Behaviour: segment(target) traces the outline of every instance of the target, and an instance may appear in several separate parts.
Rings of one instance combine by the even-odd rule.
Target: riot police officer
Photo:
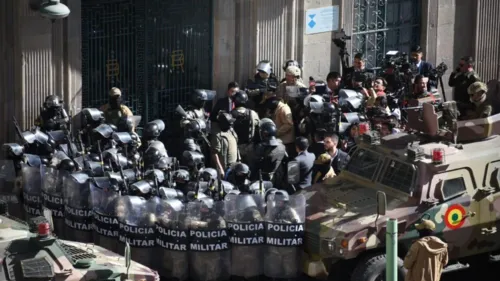
[[[276,125],[269,119],[262,119],[259,128],[259,132],[261,141],[257,147],[256,151],[256,155],[251,167],[252,175],[252,180],[257,180],[259,176],[258,170],[261,171],[263,180],[272,181],[274,186],[279,186],[278,184],[282,181],[285,173],[284,168],[287,155],[285,147],[276,137],[276,131],[277,133]]]
[[[241,192],[244,193],[248,193],[250,192],[249,187],[251,183],[249,180],[250,174],[250,168],[244,163],[239,162],[237,163],[236,163],[232,166],[228,176],[229,181]]]
[[[278,80],[275,74],[274,74],[272,65],[270,61],[266,60],[262,60],[257,64],[256,68],[257,72],[254,77],[255,83],[262,85],[266,84],[268,85],[272,85],[276,88],[278,84]]]
[[[240,156],[243,162],[248,162],[248,159],[246,157],[248,152],[250,152],[253,147],[254,138],[258,131],[259,121],[259,117],[257,113],[251,109],[247,108],[246,105],[248,101],[248,95],[243,91],[238,91],[233,95],[232,99],[234,103],[235,107],[231,113],[234,119],[233,129],[236,133],[238,137],[238,147],[240,152]]]
[[[206,197],[190,204],[188,213],[189,213],[188,223],[190,228],[190,253],[191,279],[195,281],[208,280],[206,281],[228,280],[230,276],[229,270],[230,266],[230,262],[229,239],[226,222],[223,217],[224,201],[215,202],[212,198]]]
[[[189,191],[193,190],[189,190],[190,174],[187,170],[183,169],[179,169],[173,173],[173,179],[175,183],[175,189],[181,191],[184,195],[186,197]]]
[[[266,230],[268,239],[266,241],[267,248],[264,257],[264,272],[266,277],[273,278],[292,280],[298,277],[300,260],[300,247],[303,243],[304,227],[303,223],[305,215],[305,211],[302,211],[305,206],[305,199],[301,194],[292,202],[288,193],[283,190],[277,190],[270,194],[267,204],[266,220],[267,224]]]
[[[104,114],[104,116],[106,123],[111,124],[117,126],[123,117],[132,117],[133,115],[132,111],[126,106],[122,104],[122,94],[120,88],[113,87],[109,93],[109,100],[107,104],[103,105],[100,109]]]
[[[204,107],[206,102],[213,99],[213,93],[203,89],[196,89],[191,92],[190,99],[190,104],[186,111],[186,115],[181,121],[181,127],[183,127],[192,120],[196,120],[198,119],[203,120],[206,124],[208,116],[206,112]]]
[[[41,130],[47,132],[47,131],[60,130],[64,128],[68,129],[69,122],[69,118],[63,106],[63,101],[56,95],[49,95],[45,100],[39,116],[35,121],[35,125],[41,128]]]

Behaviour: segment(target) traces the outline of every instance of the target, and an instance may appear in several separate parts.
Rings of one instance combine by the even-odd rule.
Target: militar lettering
[[[190,250],[194,251],[203,252],[212,252],[228,250],[230,248],[228,247],[229,239],[228,234],[226,230],[222,229],[223,230],[190,230]]]
[[[24,208],[25,212],[32,216],[40,216],[41,214],[41,201],[39,196],[37,195],[31,195],[26,192],[23,192],[24,202]]]
[[[265,226],[263,222],[253,223],[236,223],[228,223],[228,226],[230,234],[230,243],[240,245],[261,245],[265,243]]]
[[[63,197],[52,195],[45,192],[42,192],[43,202],[44,206],[51,210],[54,217],[56,217],[60,218],[64,217],[64,201]]]
[[[119,240],[124,243],[128,242],[131,247],[142,248],[149,248],[155,246],[155,240],[156,236],[154,227],[146,227],[134,226],[126,224],[119,222]]]
[[[118,230],[119,224],[117,217],[107,216],[94,211],[93,216],[93,229],[99,234],[108,237],[112,237],[114,238],[119,236]]]
[[[189,233],[187,230],[172,229],[166,228],[158,224],[157,223],[156,228],[158,236],[156,239],[156,243],[163,248],[168,250],[179,251],[188,251],[189,239],[188,237]]]
[[[299,246],[303,244],[304,230],[304,224],[291,224],[271,223],[267,223],[267,233],[266,244],[273,246]]]

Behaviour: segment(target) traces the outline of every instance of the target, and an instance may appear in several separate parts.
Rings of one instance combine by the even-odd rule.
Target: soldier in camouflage
[[[454,93],[453,100],[457,101],[460,105],[461,116],[465,116],[466,109],[470,109],[472,105],[469,99],[468,92],[468,87],[474,83],[480,81],[479,75],[475,72],[474,67],[475,63],[473,57],[463,57],[460,61],[458,67],[451,74],[449,78],[449,86],[454,88]]]
[[[122,104],[122,94],[120,88],[113,87],[109,93],[109,100],[107,104],[103,105],[100,109],[104,114],[104,116],[106,123],[111,124],[118,126],[123,117],[132,117],[133,115],[132,111],[126,106]]]
[[[468,119],[473,119],[484,118],[489,117],[492,113],[493,109],[491,103],[487,98],[487,93],[488,89],[485,83],[481,82],[475,82],[468,87],[468,93],[470,97],[470,101],[475,105],[475,109],[471,113]]]

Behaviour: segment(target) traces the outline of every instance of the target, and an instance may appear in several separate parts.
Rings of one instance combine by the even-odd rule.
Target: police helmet
[[[232,99],[235,105],[235,107],[245,106],[249,99],[247,94],[243,91],[239,90],[241,91],[236,92],[232,97]]]
[[[290,199],[289,196],[288,192],[284,190],[278,190],[272,194],[271,198],[279,205],[281,202],[281,204],[289,202]]]
[[[56,95],[50,95],[45,99],[44,103],[44,107],[48,109],[57,108],[63,107],[62,106],[62,100]]]
[[[248,179],[250,175],[250,171],[249,166],[243,163],[239,162],[235,163],[231,169],[231,174],[234,181],[234,184],[239,185],[240,185],[244,184],[247,179]]]
[[[280,101],[280,99],[279,98],[275,96],[270,96],[272,97],[267,98],[266,102],[265,100],[266,106],[267,108],[271,110],[276,110],[277,107]]]
[[[182,164],[192,168],[197,167],[195,168],[201,169],[204,165],[204,163],[205,159],[203,154],[199,152],[195,151],[184,151],[182,155]]]
[[[120,132],[132,132],[132,131],[134,127],[134,121],[132,117],[128,116],[123,116],[125,117],[120,118],[117,125],[117,131]]]
[[[61,161],[58,166],[58,169],[67,171],[72,172],[73,172],[76,170],[76,166],[73,160],[69,159],[65,159]]]
[[[265,144],[272,145],[276,145],[276,136],[277,130],[276,126],[273,121],[273,123],[263,123],[259,128],[259,132],[261,141]]]
[[[288,67],[293,66],[294,66],[300,69],[302,68],[301,64],[298,61],[294,60],[288,60],[284,63],[283,67],[283,71],[286,71]]]
[[[190,138],[188,138],[184,140],[183,144],[184,150],[192,151],[196,151],[198,149],[198,145],[195,143],[194,139]]]
[[[304,100],[305,106],[309,107],[312,113],[314,113],[321,114],[323,111],[323,106],[324,100],[323,102],[323,97],[319,95],[314,94]]]
[[[215,92],[211,91],[208,91],[204,89],[196,89],[192,91],[191,96],[191,103],[196,106],[199,107],[203,107],[205,102],[213,99],[215,95]]]
[[[144,129],[143,136],[143,137],[150,138],[154,138],[159,137],[162,132],[165,128],[165,123],[161,120],[157,119],[147,123]]]
[[[217,117],[217,120],[221,127],[229,127],[233,124],[235,120],[232,115],[224,111],[220,111]]]
[[[336,113],[338,112],[337,108],[334,104],[325,102],[323,106],[323,113],[329,115]]]
[[[213,199],[209,197],[203,197],[205,198],[200,198],[199,201],[201,204],[201,212],[207,212],[212,209],[213,209],[215,204]]]
[[[149,167],[154,165],[161,159],[168,156],[165,151],[160,148],[152,145],[148,147],[144,153],[143,158],[144,163],[146,167]]]
[[[86,108],[82,110],[83,122],[84,126],[93,126],[91,127],[97,126],[103,122],[105,120],[103,112],[96,108]]]
[[[203,181],[210,182],[214,182],[217,180],[218,176],[218,174],[216,170],[212,168],[205,168],[201,170],[201,172],[200,176]]]
[[[272,64],[270,61],[266,60],[262,60],[257,64],[256,68],[258,72],[263,72],[269,75],[273,72],[272,65]]]
[[[163,170],[163,171],[172,169],[173,164],[174,166],[175,158],[169,157],[162,157],[154,164],[154,168],[158,169]]]
[[[246,194],[240,194],[240,195],[236,197],[236,205],[239,211],[243,211],[248,208],[257,207],[257,203],[252,195]]]
[[[186,137],[190,138],[190,137],[194,138],[198,138],[203,131],[206,130],[206,122],[200,119],[195,119],[197,120],[192,120],[187,124],[185,125],[184,129]]]
[[[184,169],[179,169],[173,173],[173,178],[175,182],[180,183],[186,183],[190,181],[190,175],[188,171]]]

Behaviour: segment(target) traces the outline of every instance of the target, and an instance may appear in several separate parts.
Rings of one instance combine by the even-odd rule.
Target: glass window
[[[379,164],[381,158],[379,154],[373,151],[362,149],[358,149],[353,155],[347,165],[346,170],[350,172],[366,178],[371,179],[374,175]]]
[[[414,166],[410,164],[403,162],[397,161],[392,159],[388,159],[385,167],[385,171],[380,179],[380,183],[398,190],[409,193],[412,191],[414,176],[416,171]]]
[[[460,178],[448,179],[444,181],[442,188],[444,199],[446,199],[454,196],[464,192],[466,189],[465,185],[464,180],[461,176]]]

